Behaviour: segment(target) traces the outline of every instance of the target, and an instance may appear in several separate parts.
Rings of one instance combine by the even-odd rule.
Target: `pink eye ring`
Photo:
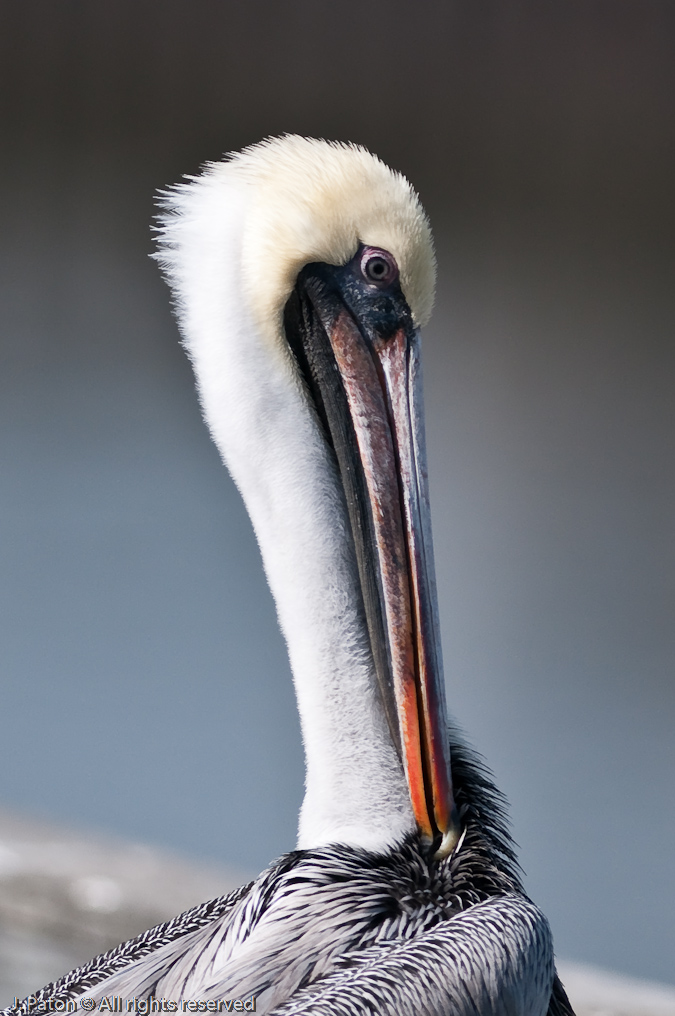
[[[398,267],[396,261],[390,253],[382,249],[373,247],[366,247],[361,254],[360,266],[363,277],[369,284],[383,287],[391,285],[398,277]]]

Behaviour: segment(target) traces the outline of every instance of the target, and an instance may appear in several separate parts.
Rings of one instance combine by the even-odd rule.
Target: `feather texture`
[[[380,854],[339,846],[285,855],[242,890],[193,910],[82,967],[3,1016],[30,1014],[45,1000],[108,996],[211,999],[256,996],[256,1011],[280,1016],[377,1013],[401,1016],[545,1016],[569,1016],[571,1009],[554,974],[552,942],[546,919],[524,894],[506,821],[504,803],[482,762],[454,733],[452,739],[454,776],[465,833],[460,849],[440,863],[431,861],[416,837],[410,837],[394,851]]]
[[[363,147],[289,135],[252,146],[221,162],[208,164],[204,174],[166,193],[166,210],[188,216],[194,190],[207,185],[214,195],[236,188],[247,192],[247,224],[240,251],[242,295],[246,298],[256,325],[271,341],[282,343],[281,327],[282,311],[302,267],[309,262],[346,263],[355,253],[360,242],[389,250],[398,261],[403,291],[418,326],[427,324],[433,307],[436,269],[430,225],[416,193],[403,175],[394,172]],[[181,273],[180,256],[175,263],[171,250],[180,248],[180,224],[170,215],[163,219],[160,235],[163,248],[160,258],[172,278],[176,262]]]

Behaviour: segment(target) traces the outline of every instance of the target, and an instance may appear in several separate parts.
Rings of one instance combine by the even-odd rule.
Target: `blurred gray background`
[[[293,844],[303,776],[301,745],[286,657],[246,514],[201,422],[188,365],[179,347],[167,293],[148,255],[154,191],[224,152],[284,131],[362,142],[412,179],[430,214],[439,246],[438,310],[426,334],[426,379],[433,503],[449,702],[509,798],[529,891],[549,915],[560,954],[675,984],[675,737],[673,512],[675,4],[618,0],[437,0],[292,0],[0,0],[1,258],[0,487],[2,761],[0,804],[35,816],[109,831],[254,872]]]

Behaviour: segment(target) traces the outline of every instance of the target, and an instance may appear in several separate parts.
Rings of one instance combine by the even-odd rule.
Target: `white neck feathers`
[[[338,841],[377,850],[391,845],[415,827],[406,783],[381,706],[359,590],[357,567],[341,485],[290,353],[278,335],[281,310],[299,268],[309,260],[326,260],[326,250],[301,250],[296,238],[284,247],[280,218],[271,195],[274,160],[267,146],[255,173],[254,149],[233,162],[212,166],[200,177],[176,189],[167,199],[159,254],[175,296],[184,343],[194,367],[204,415],[212,435],[244,499],[254,527],[288,647],[301,720],[307,763],[306,794],[300,817],[299,847],[313,847]],[[433,255],[428,242],[417,239],[406,265],[421,316],[428,312],[433,286]],[[357,234],[358,222],[348,222],[340,259],[352,256],[351,242],[394,243],[396,230],[390,226],[388,239],[371,224],[369,236]],[[416,200],[408,185],[367,154],[357,149],[356,176],[370,159],[377,174],[389,174],[408,204]],[[420,235],[426,220],[420,211],[410,219]],[[272,221],[268,233],[262,228],[261,209],[268,209]],[[283,139],[275,145],[305,145],[304,139]],[[281,269],[272,267],[275,237]],[[285,183],[276,205],[290,201]],[[309,169],[299,183],[307,193]],[[261,255],[256,267],[256,244]]]

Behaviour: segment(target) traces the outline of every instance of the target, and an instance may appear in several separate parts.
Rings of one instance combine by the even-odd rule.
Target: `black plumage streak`
[[[460,847],[448,858],[437,863],[413,836],[388,853],[372,853],[339,845],[311,851],[293,851],[276,861],[252,883],[191,910],[111,950],[42,989],[18,1005],[4,1010],[1,1016],[29,1016],[46,1003],[76,998],[85,993],[94,994],[97,985],[166,945],[210,926],[215,936],[239,906],[255,895],[254,924],[277,902],[280,887],[291,893],[310,879],[318,886],[334,886],[334,899],[367,901],[370,917],[366,931],[361,924],[358,937],[325,975],[314,977],[311,967],[291,998],[274,1010],[280,1016],[306,1012],[316,1016],[332,1012],[339,1016],[338,997],[350,999],[349,985],[354,978],[360,997],[366,989],[358,977],[365,975],[365,985],[376,980],[390,950],[409,941],[411,955],[410,967],[396,964],[397,977],[385,975],[370,1008],[350,1008],[344,1012],[396,1012],[385,1004],[388,979],[393,993],[408,979],[413,1000],[416,981],[426,973],[425,956],[414,962],[415,946],[436,929],[461,932],[461,916],[479,912],[481,903],[519,900],[527,904],[514,847],[507,825],[504,800],[479,756],[453,731],[451,735],[453,778],[458,806],[465,834]],[[556,976],[546,1016],[575,1016],[562,986]],[[450,1016],[465,1010],[445,1009],[436,1011],[408,1008],[399,1010],[401,1016],[429,1011],[430,1016]],[[306,919],[310,925],[314,916],[309,912]],[[144,994],[152,997],[152,984]]]

